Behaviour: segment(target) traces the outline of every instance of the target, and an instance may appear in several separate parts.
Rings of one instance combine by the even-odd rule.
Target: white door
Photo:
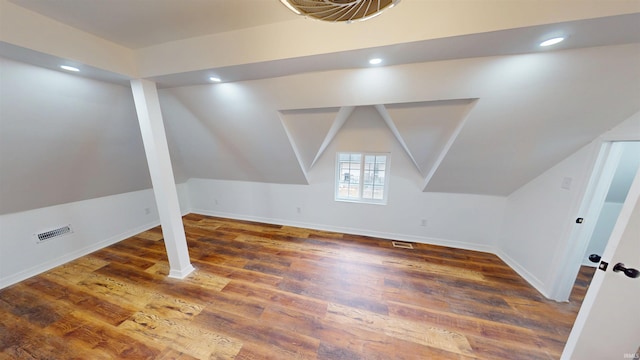
[[[640,359],[640,288],[640,277],[631,278],[622,271],[613,272],[615,264],[622,263],[626,267],[640,270],[640,174],[638,170],[602,258],[608,265],[606,271],[597,270],[594,276],[562,355],[562,359],[587,360]]]

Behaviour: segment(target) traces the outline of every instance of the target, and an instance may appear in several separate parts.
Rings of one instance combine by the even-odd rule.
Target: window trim
[[[390,162],[391,154],[387,152],[363,152],[346,151],[344,152],[336,152],[334,184],[334,201],[370,204],[386,205],[388,197],[390,173]],[[382,186],[383,190],[383,194],[382,199],[373,199],[363,198],[364,186],[365,158],[368,156],[385,156],[385,165],[384,170],[385,174],[384,178],[384,182]],[[340,155],[360,155],[360,173],[358,181],[358,185],[359,191],[358,198],[347,198],[339,196],[339,192],[341,180],[340,161]]]

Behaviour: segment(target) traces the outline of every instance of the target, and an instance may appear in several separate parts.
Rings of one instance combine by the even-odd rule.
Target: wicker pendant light
[[[384,10],[394,6],[401,0],[280,0],[284,5],[297,14],[324,21],[335,22],[342,22],[363,21],[378,15]]]

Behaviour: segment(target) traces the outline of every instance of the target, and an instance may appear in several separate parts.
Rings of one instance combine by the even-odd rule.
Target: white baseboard
[[[195,271],[195,269],[190,263],[189,265],[182,269],[170,269],[168,277],[176,279],[183,279],[185,278],[194,271]]]
[[[505,253],[498,249],[496,249],[495,254],[496,255],[531,285],[539,292],[548,299],[551,299],[542,281],[528,271],[520,264]]]
[[[0,280],[0,289],[7,287],[27,279],[84,256],[99,250],[128,238],[160,225],[158,220],[146,224],[124,232],[88,246],[59,257],[12,275]]]
[[[405,234],[383,232],[373,231],[356,228],[343,227],[312,223],[292,221],[288,220],[250,216],[239,214],[223,212],[217,212],[204,209],[191,209],[192,213],[203,215],[248,221],[252,221],[278,225],[297,227],[323,231],[337,232],[341,233],[380,238],[392,240],[402,241],[449,247],[483,252],[494,253],[495,249],[491,246],[443,239],[430,237],[423,237]]]
[[[340,227],[320,224],[301,222],[279,219],[267,218],[230,213],[210,211],[205,209],[183,209],[182,216],[191,213],[196,214],[272,224],[305,228],[316,230],[335,232],[410,242],[458,248],[495,254],[529,283],[545,297],[550,298],[542,282],[509,256],[493,246],[470,243],[430,237],[425,237],[403,234],[381,232],[345,227]],[[155,227],[159,225],[159,219],[146,224],[129,230],[99,242],[39,265],[9,276],[0,281],[0,289],[14,284],[86,255]],[[170,276],[176,278],[183,278],[193,271],[193,267]]]

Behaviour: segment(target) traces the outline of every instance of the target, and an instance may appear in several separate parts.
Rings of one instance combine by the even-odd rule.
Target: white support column
[[[130,81],[137,113],[155,197],[157,205],[170,267],[169,277],[176,278],[184,278],[194,270],[190,261],[173,172],[171,164],[156,84],[147,80],[138,79]]]

